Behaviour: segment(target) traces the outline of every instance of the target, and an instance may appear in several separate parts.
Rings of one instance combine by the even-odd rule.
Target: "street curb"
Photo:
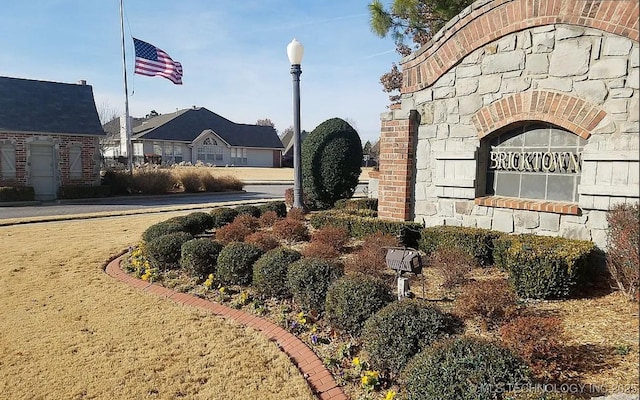
[[[257,330],[278,346],[290,359],[293,364],[298,368],[316,397],[321,400],[349,400],[349,399],[320,359],[304,342],[286,330],[267,320],[240,310],[230,308],[221,304],[212,302],[190,294],[176,292],[166,287],[144,281],[133,277],[125,273],[120,267],[120,263],[125,253],[108,262],[105,271],[108,275],[116,279],[142,291],[166,298],[180,304],[197,308],[233,321],[241,325]]]

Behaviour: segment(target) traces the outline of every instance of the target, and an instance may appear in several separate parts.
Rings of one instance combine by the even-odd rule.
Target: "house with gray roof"
[[[187,162],[194,164],[198,162],[219,166],[279,167],[283,146],[274,127],[257,125],[235,123],[203,107],[193,107],[135,122],[132,129],[132,142],[134,159],[137,163],[142,160],[160,162],[164,164]]]
[[[59,187],[69,185],[98,185],[100,180],[99,169],[100,163],[99,138],[105,135],[99,119],[95,104],[92,87],[84,81],[72,84],[5,77],[0,77],[0,186],[30,186],[34,188],[36,200],[51,200],[56,198]]]

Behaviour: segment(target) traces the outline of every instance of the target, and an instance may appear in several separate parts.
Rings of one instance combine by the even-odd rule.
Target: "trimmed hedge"
[[[194,212],[183,216],[173,217],[163,222],[170,224],[176,224],[182,226],[182,230],[191,234],[195,235],[203,233],[207,230],[213,228],[213,217],[209,214],[202,212]]]
[[[331,261],[325,260],[304,258],[291,264],[288,269],[287,276],[287,284],[290,292],[293,296],[295,302],[306,311],[317,314],[321,314],[324,310],[326,295],[328,289],[331,283],[343,275],[343,267]]]
[[[262,215],[268,211],[275,211],[277,215],[280,219],[286,217],[287,213],[287,207],[284,201],[273,201],[258,206],[258,207]]]
[[[403,245],[410,247],[417,247],[423,227],[421,224],[412,222],[382,220],[377,218],[369,217],[364,217],[346,214],[338,211],[329,210],[315,213],[311,216],[310,221],[313,228],[318,229],[328,225],[332,225],[346,229],[351,237],[361,238],[374,233],[390,234],[399,238]]]
[[[212,219],[213,228],[218,228],[232,222],[238,214],[238,211],[235,209],[227,207],[219,207],[221,208],[216,208],[211,211],[210,214],[213,220]]]
[[[403,399],[408,400],[487,400],[502,399],[505,391],[524,386],[531,383],[528,370],[524,363],[510,351],[495,344],[481,339],[465,337],[437,343],[421,352],[411,360],[403,372],[404,394]]]
[[[595,274],[594,268],[595,264],[596,246],[593,242],[554,237],[537,236],[529,234],[503,236],[495,241],[494,257],[496,266],[508,272],[510,281],[518,294],[521,298],[539,299],[565,299],[575,294],[577,289],[591,281]]]
[[[370,210],[377,211],[378,207],[378,199],[374,198],[351,198],[349,199],[341,199],[337,201],[334,206],[335,209],[344,210]]]
[[[298,251],[284,247],[280,247],[269,251],[264,254],[257,260],[253,266],[253,284],[258,292],[265,297],[286,298],[290,296],[287,284],[287,275],[289,265],[303,257]]]
[[[97,198],[108,197],[111,192],[111,187],[103,185],[97,186],[69,185],[65,186],[61,186],[58,190],[58,198],[63,199],[72,199],[93,198]]]
[[[325,308],[327,321],[331,326],[354,336],[359,336],[365,322],[369,317],[394,300],[391,290],[385,282],[380,279],[362,274],[349,274],[335,281],[329,288],[326,295]]]
[[[238,213],[238,215],[249,215],[256,218],[260,217],[261,213],[261,211],[257,206],[251,205],[240,205],[236,207],[235,208]]]
[[[252,279],[253,265],[260,257],[264,253],[261,249],[254,245],[240,242],[232,242],[225,246],[220,252],[217,259],[216,277],[224,284],[246,285],[251,283]]]
[[[183,243],[181,247],[181,256],[179,262],[181,267],[185,269],[192,275],[202,278],[214,273],[218,256],[223,246],[219,243],[215,242],[208,238],[196,238]]]
[[[145,248],[146,255],[148,258],[152,267],[163,269],[174,269],[178,267],[181,254],[181,248],[184,243],[193,239],[193,236],[185,232],[174,232],[156,238],[146,243]]]
[[[369,362],[373,369],[395,375],[399,373],[414,355],[435,341],[454,332],[454,320],[440,310],[437,306],[429,304],[422,300],[405,299],[390,303],[368,319],[365,323],[362,335],[363,348],[368,355]]]
[[[312,208],[319,209],[326,209],[333,206],[337,200],[352,197],[358,184],[358,180],[361,172],[362,152],[362,147],[360,139],[355,129],[345,121],[339,118],[332,118],[321,123],[306,137],[302,148],[301,167],[304,193],[308,195]]]
[[[494,241],[504,235],[500,232],[480,228],[449,226],[439,226],[437,227],[430,227],[422,229],[419,245],[419,249],[428,255],[436,251],[441,248],[453,248],[458,249],[468,254],[475,259],[478,264],[484,266],[493,264],[493,257]]]
[[[28,201],[35,201],[35,195],[34,188],[29,186],[17,186],[13,187],[5,186],[0,188],[0,202]]]
[[[175,220],[167,220],[154,224],[150,226],[143,232],[142,237],[143,241],[147,243],[159,237],[172,233],[185,231],[183,223],[179,221]]]

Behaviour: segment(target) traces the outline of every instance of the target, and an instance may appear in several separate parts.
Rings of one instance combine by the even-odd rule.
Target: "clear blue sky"
[[[352,121],[364,142],[378,140],[380,128],[379,114],[387,110],[388,94],[383,92],[378,77],[390,69],[391,63],[399,60],[391,39],[380,39],[369,28],[368,0],[197,0],[169,1],[125,0],[125,33],[131,116],[143,116],[152,110],[164,114],[192,106],[202,106],[238,123],[253,123],[262,118],[270,118],[280,132],[292,124],[292,84],[286,46],[294,37],[304,44],[305,54],[302,63],[301,90],[302,129],[311,130],[328,118],[339,117]],[[119,0],[26,0],[3,2],[0,17],[0,75],[13,77],[73,83],[83,79],[92,85],[97,106],[124,113],[124,105],[119,10]],[[173,59],[182,63],[184,71],[183,86],[174,85],[167,78],[133,75],[134,54],[131,35],[165,50]]]

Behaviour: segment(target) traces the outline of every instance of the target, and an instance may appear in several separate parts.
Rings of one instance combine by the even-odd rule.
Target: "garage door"
[[[35,200],[52,200],[56,198],[57,187],[55,183],[54,166],[54,159],[53,146],[50,144],[30,144],[30,180],[35,192]]]

